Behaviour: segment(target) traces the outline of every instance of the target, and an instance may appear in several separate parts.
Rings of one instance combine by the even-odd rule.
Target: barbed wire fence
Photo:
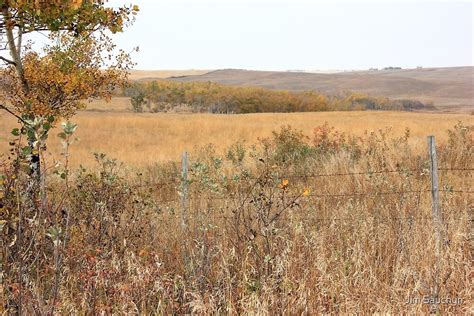
[[[307,191],[287,197],[296,201],[300,199],[306,199],[310,203],[318,199],[346,199],[391,196],[421,195],[431,193],[431,216],[415,213],[410,216],[398,216],[394,214],[386,218],[374,217],[370,219],[375,222],[392,221],[402,221],[410,224],[416,221],[426,223],[432,222],[434,242],[435,271],[436,279],[433,291],[434,303],[431,307],[434,312],[439,311],[438,299],[442,281],[439,276],[442,268],[443,253],[447,244],[446,236],[447,230],[442,212],[440,192],[454,196],[474,194],[473,186],[458,188],[440,187],[439,172],[450,173],[472,174],[474,168],[456,167],[438,167],[438,161],[434,136],[427,136],[429,168],[417,169],[371,170],[358,172],[312,173],[279,175],[278,178],[284,181],[291,179],[301,179],[336,178],[340,179],[346,177],[381,175],[385,174],[412,175],[429,175],[430,184],[428,188],[389,190],[376,191],[367,190],[359,192],[340,192],[336,193],[312,191]],[[189,224],[188,214],[191,200],[203,200],[208,201],[241,199],[242,195],[228,194],[224,196],[200,196],[192,195],[188,174],[189,168],[188,153],[184,152],[182,156],[182,170],[180,179],[173,179],[169,181],[144,184],[139,184],[138,187],[174,187],[178,194],[177,198],[161,200],[161,203],[181,203],[181,221],[184,232]],[[353,225],[357,222],[363,221],[365,219],[344,216],[340,217],[315,216],[311,211],[311,221],[322,223],[344,222]],[[260,181],[259,177],[247,176],[244,180]],[[220,213],[217,217],[227,219],[232,216]],[[474,219],[467,219],[472,223]],[[216,218],[216,213],[211,216]]]
[[[439,172],[446,173],[455,173],[472,177],[473,167],[438,167],[438,161],[434,136],[428,136],[428,147],[429,167],[415,169],[409,168],[359,171],[354,172],[316,173],[292,174],[279,174],[275,177],[281,181],[287,181],[293,179],[305,180],[310,179],[334,178],[338,181],[345,177],[367,176],[382,175],[390,174],[408,176],[429,176],[429,184],[425,184],[420,188],[373,190],[368,189],[358,192],[322,192],[311,188],[311,192],[292,194],[288,193],[286,197],[295,201],[304,200],[310,204],[315,202],[319,199],[366,199],[370,197],[377,198],[388,196],[398,196],[431,194],[431,215],[415,213],[409,216],[403,216],[392,214],[387,217],[372,216],[369,220],[379,223],[390,221],[397,221],[411,224],[415,222],[432,223],[435,244],[434,251],[436,271],[441,271],[443,252],[447,244],[446,238],[447,228],[443,215],[440,201],[441,197],[440,193],[444,193],[444,197],[448,196],[452,197],[469,196],[474,193],[473,183],[468,183],[467,187],[440,187],[440,181]],[[174,203],[173,207],[182,209],[176,216],[180,216],[182,228],[186,232],[191,220],[189,214],[193,201],[227,201],[234,202],[242,198],[241,192],[223,194],[222,196],[211,196],[192,191],[191,187],[194,183],[189,178],[189,154],[185,151],[182,156],[181,167],[181,175],[165,181],[159,181],[132,185],[133,188],[146,188],[159,191],[165,189],[168,196],[171,191],[174,196],[155,200],[158,204]],[[321,223],[343,222],[354,225],[364,221],[363,217],[358,218],[349,216],[340,217],[328,216],[318,216],[316,212],[307,212],[309,220]],[[435,273],[438,277],[433,293],[434,298],[438,297],[441,284],[439,273]],[[222,218],[227,221],[233,214],[226,214],[220,213],[211,215],[212,219]],[[262,179],[258,176],[247,175],[239,180],[252,181],[256,182]],[[474,202],[467,202],[467,207],[474,208]],[[434,302],[433,310],[437,311],[440,307]],[[469,217],[468,222],[473,223],[473,218]],[[304,218],[303,214],[298,218]],[[418,202],[418,212],[420,206]]]
[[[303,175],[293,174],[286,175],[284,174],[278,175],[279,178],[284,179],[295,179],[332,177],[353,176],[361,175],[388,174],[414,172],[422,173],[427,171],[426,170],[420,169],[402,169],[400,170],[382,170],[361,172],[343,173],[319,174],[307,174]],[[130,185],[131,188],[150,188],[173,187],[181,186],[183,182],[181,178],[174,178],[164,181],[154,181]],[[351,193],[328,195],[313,195],[316,196],[344,196],[363,195],[398,194],[410,193],[431,192],[430,190],[413,190],[411,191],[378,192],[371,192]],[[474,171],[474,168],[438,168],[437,171],[461,171],[466,173],[470,173]],[[455,190],[439,189],[439,192],[445,192],[460,193],[473,194],[474,190]],[[246,176],[244,180],[257,180],[259,177],[251,176]],[[176,198],[169,201],[178,201]]]
[[[334,178],[336,182],[346,177],[368,176],[381,175],[390,174],[408,176],[429,176],[429,184],[425,183],[421,188],[373,190],[368,189],[358,192],[322,192],[311,188],[311,192],[293,194],[288,192],[286,198],[305,201],[310,205],[320,199],[357,199],[378,198],[389,196],[397,196],[431,194],[431,215],[415,212],[411,215],[402,216],[395,214],[386,217],[374,216],[370,218],[351,216],[336,217],[332,216],[321,216],[314,212],[315,207],[311,208],[312,212],[307,212],[309,216],[299,215],[299,219],[305,218],[318,223],[347,223],[352,226],[369,220],[375,223],[400,222],[411,224],[418,222],[424,225],[431,222],[435,244],[434,255],[436,259],[434,269],[439,272],[443,258],[443,251],[448,243],[446,239],[447,227],[443,217],[440,193],[444,193],[444,197],[454,197],[469,196],[474,194],[473,183],[468,183],[466,187],[440,187],[440,181],[439,172],[466,175],[471,179],[474,168],[457,166],[451,167],[438,167],[438,161],[434,136],[428,136],[428,148],[429,166],[422,168],[408,168],[377,170],[371,170],[352,172],[287,174],[279,174],[274,177],[280,181],[291,179],[305,180],[310,179]],[[171,203],[175,212],[177,208],[180,212],[174,213],[180,219],[183,232],[187,232],[188,227],[195,218],[189,217],[192,206],[205,211],[209,211],[202,205],[191,205],[193,201],[199,202],[224,201],[236,202],[243,197],[239,192],[212,196],[202,192],[195,192],[191,190],[194,183],[189,177],[190,168],[188,152],[183,152],[181,166],[181,174],[167,180],[155,181],[130,185],[133,188],[145,188],[158,193],[164,190],[166,198],[155,197],[155,202],[163,204]],[[437,275],[436,285],[433,292],[434,302],[432,307],[435,312],[439,309],[437,297],[438,298],[441,285],[438,272],[434,274]],[[216,214],[212,214],[209,220],[221,219],[228,220],[233,215],[220,212]],[[236,181],[258,181],[262,179],[258,176],[247,175]],[[466,207],[474,209],[474,201],[468,202]],[[473,218],[469,215],[468,222],[474,223]],[[417,211],[421,208],[418,202]],[[232,182],[236,179],[226,179]],[[424,183],[427,178],[423,178]]]
[[[428,136],[428,148],[430,164],[429,168],[422,168],[416,169],[410,168],[360,171],[356,172],[316,173],[294,174],[282,174],[278,175],[279,179],[303,179],[335,178],[359,176],[368,176],[388,174],[419,175],[430,175],[431,183],[431,187],[424,189],[405,189],[380,191],[348,192],[331,193],[329,192],[319,192],[311,188],[311,193],[288,196],[294,199],[342,199],[355,198],[378,197],[386,196],[431,193],[432,197],[433,214],[425,219],[432,219],[436,227],[443,223],[439,198],[440,193],[456,195],[467,195],[474,194],[474,190],[470,187],[466,188],[440,188],[438,172],[454,172],[467,174],[471,174],[474,170],[474,168],[458,167],[438,167],[436,153],[433,136]],[[189,155],[185,151],[182,156],[180,177],[176,177],[165,181],[159,181],[130,185],[134,188],[144,188],[155,189],[158,193],[162,189],[166,189],[168,197],[154,199],[158,203],[179,203],[184,214],[192,201],[230,201],[239,197],[234,194],[227,194],[224,196],[199,196],[199,194],[193,193],[191,189],[193,182],[189,180]],[[259,177],[247,175],[243,180],[248,181],[258,181]],[[332,217],[327,219],[321,218],[321,220],[335,220]],[[173,192],[174,197],[169,197],[169,192]],[[181,224],[186,225],[184,216]],[[407,217],[406,220],[413,220],[413,217]]]

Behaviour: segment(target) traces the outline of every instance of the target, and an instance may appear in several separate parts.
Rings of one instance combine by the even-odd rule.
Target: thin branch
[[[2,56],[0,56],[0,60],[1,60],[8,64],[16,66],[16,63],[13,61],[6,58]]]
[[[16,114],[5,106],[6,105],[0,104],[0,108],[4,109],[6,111],[10,114],[17,118],[20,121],[24,124],[27,124],[25,120],[20,117],[20,116]]]

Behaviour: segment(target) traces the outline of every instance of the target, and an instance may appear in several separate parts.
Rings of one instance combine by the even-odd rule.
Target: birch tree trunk
[[[7,44],[11,59],[9,62],[15,69],[24,94],[27,95],[30,91],[29,85],[25,77],[21,56],[22,46],[22,29],[17,26],[17,41],[15,44],[14,22],[9,12],[8,8],[5,4],[2,8],[2,13],[4,26],[4,30],[7,40]],[[34,130],[32,130],[32,126],[24,126],[27,130],[27,137],[28,145],[30,148],[29,161],[30,173],[30,177],[28,185],[28,192],[31,202],[34,202],[37,198],[40,187],[41,177],[40,158],[38,144]],[[33,114],[32,113],[30,119],[34,119]]]

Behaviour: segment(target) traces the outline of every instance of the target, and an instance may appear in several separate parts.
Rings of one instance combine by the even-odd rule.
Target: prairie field
[[[474,315],[474,67],[472,63],[472,7],[465,3],[375,3],[259,1],[201,2],[163,1],[0,1],[0,316],[7,315],[404,315]]]
[[[474,147],[472,115],[394,112],[339,112],[226,115],[204,114],[136,114],[128,112],[122,99],[122,108],[114,112],[107,108],[114,104],[95,104],[96,109],[78,113],[73,120],[80,127],[74,135],[81,139],[70,146],[66,157],[59,154],[64,149],[52,132],[45,155],[47,181],[38,209],[38,219],[22,223],[29,246],[21,262],[15,259],[11,245],[17,245],[15,226],[18,219],[13,210],[27,203],[16,193],[28,190],[28,178],[9,160],[3,159],[1,224],[8,227],[2,240],[9,269],[0,290],[0,299],[14,307],[18,298],[18,283],[14,281],[19,271],[23,271],[22,300],[28,313],[43,312],[56,291],[56,311],[61,314],[158,314],[189,313],[216,314],[423,313],[436,312],[462,314],[473,312],[472,256],[470,252]],[[437,136],[442,219],[433,218],[427,135]],[[0,135],[3,152],[8,153],[9,130],[17,124],[2,113]],[[190,152],[187,176],[183,178],[180,159],[184,149]],[[51,238],[64,231],[67,236],[67,244],[50,243],[44,236]],[[54,166],[53,158],[64,163]]]
[[[71,120],[78,125],[77,135],[79,142],[72,146],[70,162],[74,168],[80,165],[89,166],[94,162],[93,152],[105,153],[129,166],[140,167],[162,162],[179,160],[183,151],[191,152],[211,143],[220,152],[237,142],[244,142],[248,145],[254,144],[258,138],[268,137],[282,126],[289,125],[308,136],[312,136],[314,128],[326,123],[341,132],[361,136],[368,132],[389,128],[395,136],[403,136],[407,127],[412,137],[411,141],[420,146],[426,146],[426,136],[435,135],[441,140],[445,139],[447,130],[460,121],[469,125],[474,124],[474,116],[467,114],[453,114],[394,112],[372,112],[368,111],[354,112],[281,113],[249,114],[237,115],[191,114],[180,113],[172,114],[137,114],[129,112],[129,98],[115,98],[112,103],[98,102],[92,103],[87,110],[80,113]],[[6,153],[11,130],[17,123],[5,113],[0,113],[0,130],[1,152]],[[61,149],[59,140],[53,133],[49,142],[49,152],[56,158]]]

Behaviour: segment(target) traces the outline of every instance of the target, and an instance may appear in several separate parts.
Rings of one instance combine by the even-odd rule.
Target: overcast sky
[[[118,44],[126,49],[138,45],[141,51],[134,56],[138,69],[202,69],[235,68],[271,70],[304,69],[366,69],[371,67],[400,66],[406,68],[420,66],[427,67],[473,65],[473,1],[443,1],[404,0],[392,1],[346,1],[330,0],[297,1],[243,0],[236,1],[164,0],[112,0],[113,3],[133,3],[139,5],[141,10],[134,25],[116,38]]]

